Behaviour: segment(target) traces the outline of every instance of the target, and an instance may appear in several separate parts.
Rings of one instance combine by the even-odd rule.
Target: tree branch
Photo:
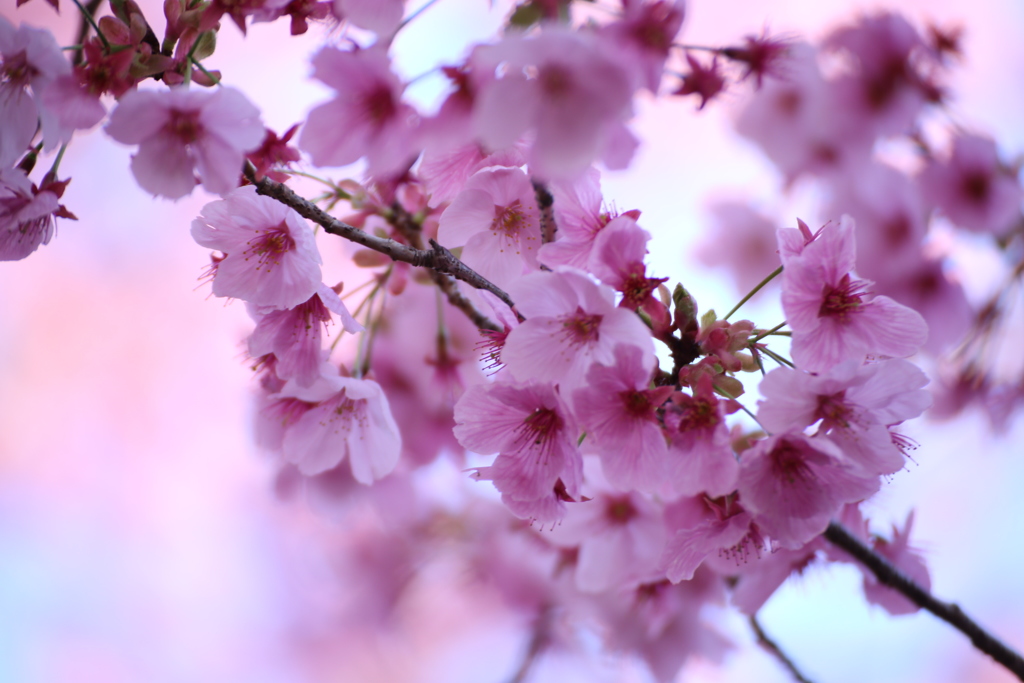
[[[430,240],[431,249],[418,249],[391,239],[378,237],[336,219],[308,200],[300,196],[287,186],[265,177],[257,181],[254,167],[247,161],[244,170],[245,177],[256,187],[258,193],[276,200],[295,210],[301,215],[319,225],[327,232],[344,238],[385,255],[394,260],[429,269],[440,274],[447,274],[477,289],[487,290],[511,307],[515,305],[507,293],[467,266],[436,241]],[[499,331],[503,329],[474,308],[458,289],[453,281],[443,285],[439,282],[443,292],[447,295],[452,304],[466,312],[478,327]]]
[[[844,550],[872,571],[881,583],[896,590],[916,604],[964,633],[976,648],[992,657],[996,661],[1024,681],[1024,658],[968,617],[956,604],[939,601],[897,569],[887,560],[862,543],[840,524],[832,521],[824,533],[825,538],[834,545]]]
[[[758,643],[771,654],[777,658],[792,675],[798,683],[812,683],[800,671],[789,657],[782,650],[775,641],[768,636],[762,628],[755,615],[749,616],[749,623],[757,638]]]

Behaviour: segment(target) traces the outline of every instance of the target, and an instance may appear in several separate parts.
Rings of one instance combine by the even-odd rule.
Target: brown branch
[[[901,572],[887,560],[862,543],[840,524],[832,521],[823,535],[828,541],[844,550],[872,571],[881,583],[896,590],[916,604],[964,633],[976,648],[990,656],[1024,682],[1024,658],[972,620],[956,604],[941,602]]]
[[[254,167],[247,161],[244,170],[245,177],[256,187],[258,193],[276,200],[295,210],[301,215],[319,225],[327,232],[344,238],[385,255],[394,260],[449,275],[477,289],[487,290],[511,307],[515,304],[504,291],[464,264],[447,249],[433,240],[429,240],[431,249],[418,249],[391,239],[378,237],[336,219],[308,200],[298,195],[291,188],[265,177],[257,181]],[[441,288],[453,304],[465,312],[470,305],[453,282]],[[474,323],[483,328],[498,331],[504,329],[476,310]]]
[[[749,622],[757,638],[758,643],[771,654],[777,658],[799,683],[812,683],[800,671],[793,662],[778,645],[778,644],[765,633],[755,615],[749,616]]]
[[[557,232],[557,225],[555,220],[553,211],[554,197],[545,185],[537,180],[532,180],[536,200],[540,213],[540,223],[542,239],[543,244],[549,243],[553,241]]]
[[[479,329],[487,329],[499,332],[503,331],[503,327],[492,321],[475,307],[473,303],[462,294],[455,279],[450,275],[434,270],[429,270],[430,277],[446,297],[451,304],[463,312],[474,324]],[[422,227],[397,201],[392,207],[392,218],[391,223],[399,232],[414,248],[423,250]]]

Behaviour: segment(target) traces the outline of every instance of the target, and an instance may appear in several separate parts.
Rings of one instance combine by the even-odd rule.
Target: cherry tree
[[[251,374],[250,437],[271,485],[255,505],[313,512],[289,527],[331,561],[325,590],[292,596],[294,658],[312,681],[330,677],[332,646],[350,640],[367,660],[393,639],[431,629],[426,642],[444,642],[444,623],[422,620],[435,609],[514,631],[515,657],[500,666],[476,650],[461,666],[473,680],[544,680],[564,674],[670,680],[729,661],[743,637],[771,656],[760,664],[797,681],[813,679],[784,630],[765,627],[762,610],[785,583],[836,567],[858,573],[862,599],[895,619],[924,610],[961,632],[963,645],[1024,681],[1024,662],[1005,630],[978,622],[940,590],[923,548],[941,546],[943,537],[919,538],[913,510],[899,518],[884,509],[887,490],[928,463],[922,427],[984,411],[994,432],[1012,428],[1023,370],[1006,344],[1019,316],[1022,188],[1013,149],[957,117],[953,79],[965,56],[962,25],[915,21],[890,9],[852,15],[815,38],[762,30],[713,42],[687,28],[694,8],[679,0],[535,0],[491,7],[487,35],[444,35],[458,51],[437,64],[420,63],[410,33],[450,1],[170,0],[158,5],[23,1],[0,21],[0,260],[40,260],[70,232],[103,229],[103,220],[66,200],[78,174],[102,173],[83,152],[72,176],[64,161],[86,145],[120,146],[135,184],[166,207],[195,206],[192,216],[147,216],[161,230],[192,231],[194,264],[180,284],[202,269],[198,298],[223,299],[248,316],[238,366]],[[697,126],[718,108],[734,110],[735,130],[777,174],[776,196],[798,215],[772,216],[751,201],[718,201],[693,253],[734,276],[736,294],[707,288],[658,246],[671,230],[605,189],[643,168],[643,154],[665,141],[644,135],[646,115],[686,111],[675,127]],[[307,61],[282,59],[263,89],[234,81],[228,58],[249,48],[256,30],[272,30],[276,42],[306,39]],[[261,112],[281,80],[307,76],[321,87],[313,106],[288,108],[284,125],[271,127]],[[25,11],[75,24],[75,43],[18,16]],[[452,666],[400,655],[394,678]],[[964,267],[967,249],[988,259],[988,273]],[[448,623],[460,648],[487,647]],[[187,364],[173,355],[150,363]]]

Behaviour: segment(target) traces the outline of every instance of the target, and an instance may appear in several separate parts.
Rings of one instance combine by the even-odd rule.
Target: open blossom
[[[744,561],[751,555],[759,554],[766,544],[751,516],[738,501],[735,493],[715,498],[703,494],[679,499],[665,508],[665,518],[669,539],[661,559],[661,566],[665,568],[667,577],[672,582],[689,581],[699,567],[705,560],[717,557],[722,557],[721,564],[732,562],[737,564]]]
[[[508,287],[525,273],[538,268],[536,254],[541,242],[540,214],[531,182],[524,172],[517,168],[494,167],[482,170],[473,175],[441,216],[438,229],[438,241],[449,247],[463,246],[462,261],[482,275],[502,287]]]
[[[861,365],[858,361],[846,361],[817,375],[783,367],[770,371],[758,387],[766,400],[759,402],[758,419],[765,428],[773,432],[801,429],[820,423],[820,431],[842,448],[846,457],[860,465],[868,476],[890,474],[902,468],[904,463],[903,453],[893,442],[889,427],[918,416],[931,404],[930,394],[922,388],[929,381],[924,373],[912,363],[899,359]]]
[[[661,0],[647,1],[640,0],[631,2],[624,2],[622,19],[605,26],[601,29],[624,53],[622,62],[633,70],[638,83],[653,93],[657,93],[667,58],[676,36],[681,28],[685,13],[685,0]]]
[[[562,523],[543,535],[558,546],[576,549],[575,574],[576,585],[580,591],[594,593],[631,587],[662,578],[657,566],[666,539],[661,505],[635,492],[622,492],[605,482],[594,458],[588,458],[584,464],[586,481],[589,487],[586,500],[580,504],[570,506]]]
[[[605,475],[612,486],[625,490],[635,489],[654,493],[663,482],[667,452],[666,439],[656,413],[672,391],[671,386],[649,389],[650,371],[643,364],[641,348],[620,343],[614,350],[614,359],[610,365],[594,363],[588,372],[586,386],[573,392],[573,401],[578,419],[589,435],[582,445],[586,451],[599,453]]]
[[[692,389],[692,396],[679,392],[674,394],[665,415],[665,422],[670,440],[666,471],[665,490],[675,495],[694,495],[702,493],[715,497],[734,491],[739,468],[732,447],[726,416],[725,404],[715,396],[711,375],[702,374]]]
[[[5,18],[0,15],[0,168],[9,168],[26,152],[41,121],[47,150],[66,140],[61,138],[55,112],[44,107],[41,97],[47,88],[60,76],[70,74],[71,68],[50,31],[26,26],[15,27]]]
[[[535,36],[507,35],[503,42],[474,52],[475,68],[492,69],[503,63],[507,70],[503,77],[487,85],[479,95],[474,119],[481,142],[494,149],[508,147],[529,130],[535,135],[528,159],[533,172],[547,179],[571,179],[583,174],[591,163],[600,158],[612,168],[625,168],[637,143],[623,124],[631,115],[632,80],[628,71],[612,58],[599,37],[592,34],[549,28]]]
[[[455,435],[464,448],[483,454],[499,453],[492,466],[479,468],[476,478],[490,480],[502,494],[502,499],[513,513],[522,518],[546,522],[558,521],[565,513],[565,501],[578,499],[582,476],[582,458],[576,446],[578,430],[573,416],[551,384],[513,384],[498,382],[470,387],[455,406]]]
[[[190,194],[196,183],[195,172],[198,171],[203,188],[214,194],[224,194],[238,187],[246,152],[259,148],[266,132],[259,118],[259,112],[240,91],[221,86],[212,92],[177,88],[160,91],[132,91],[123,96],[112,113],[106,131],[113,139],[125,144],[139,146],[131,161],[131,169],[140,186],[154,195],[177,199]]]
[[[387,175],[398,170],[417,155],[414,136],[415,111],[401,100],[403,86],[391,70],[384,46],[375,47],[342,51],[332,47],[323,48],[313,59],[314,78],[337,90],[335,98],[312,109],[300,135],[299,148],[309,153],[316,166],[341,166],[353,163],[366,156],[371,175]]]
[[[297,212],[274,200],[257,194],[254,186],[247,186],[235,190],[223,199],[207,204],[192,225],[192,236],[200,245],[223,252],[227,255],[216,264],[212,290],[215,296],[238,298],[256,305],[289,309],[305,302],[318,291],[321,284],[320,256],[316,246],[313,231]]]
[[[259,358],[272,353],[276,358],[275,372],[281,380],[295,379],[299,386],[310,387],[320,376],[320,367],[323,353],[321,340],[323,327],[331,321],[331,311],[339,316],[344,330],[353,333],[362,331],[363,327],[355,321],[340,298],[331,288],[321,284],[317,292],[305,302],[290,309],[280,309],[272,308],[268,311],[258,311],[258,323],[249,341],[249,352],[252,357]]]
[[[58,203],[67,181],[49,183],[40,188],[35,187],[19,169],[0,170],[0,261],[11,261],[25,258],[43,244],[48,244],[55,231],[55,216],[74,218]]]
[[[741,455],[738,490],[744,506],[754,517],[758,525],[785,548],[797,548],[824,531],[831,519],[845,503],[859,501],[876,492],[879,486],[878,478],[865,476],[848,462],[835,444],[822,437],[809,438],[801,434],[789,432],[776,435],[757,443]]]
[[[995,143],[991,139],[974,135],[962,135],[954,139],[951,157],[945,161],[931,160],[918,179],[924,196],[938,206],[954,224],[969,230],[1001,235],[1013,225],[1013,220],[1020,216],[1020,207],[1024,192],[1014,173],[1001,167]]]
[[[594,284],[584,273],[566,267],[558,271],[533,273],[517,282],[508,289],[525,321],[508,334],[501,358],[515,379],[559,383],[563,391],[568,392],[582,384],[592,363],[615,364],[615,347],[620,344],[636,346],[641,352],[641,366],[648,372],[652,371],[656,362],[650,331],[633,311],[615,306],[612,290],[606,286]]]
[[[798,367],[813,372],[824,370],[844,360],[863,360],[867,354],[902,357],[914,354],[927,339],[927,326],[920,314],[884,296],[871,298],[867,291],[868,282],[856,279],[851,275],[856,259],[853,219],[845,215],[839,226],[827,225],[815,240],[807,242],[799,251],[793,248],[800,232],[795,229],[779,230],[779,243],[784,265],[782,303],[787,322],[792,331],[792,353]]]
[[[326,375],[307,390],[290,381],[276,397],[297,399],[314,405],[305,409],[297,419],[286,428],[283,438],[282,451],[286,461],[294,464],[303,475],[310,476],[320,474],[338,466],[343,460],[347,460],[354,478],[361,483],[368,485],[390,473],[397,464],[401,449],[401,438],[386,397],[378,384],[372,380]]]

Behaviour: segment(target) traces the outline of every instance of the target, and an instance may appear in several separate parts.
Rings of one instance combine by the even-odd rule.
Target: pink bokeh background
[[[82,220],[61,223],[55,240],[25,261],[0,265],[0,681],[506,681],[524,644],[520,627],[489,608],[494,595],[454,590],[442,570],[421,580],[391,637],[375,638],[349,627],[341,640],[330,604],[351,601],[364,587],[339,583],[331,569],[348,530],[273,496],[273,467],[257,452],[251,438],[252,378],[242,350],[251,325],[242,305],[212,299],[197,279],[209,256],[188,235],[189,224],[209,197],[200,190],[178,203],[153,200],[138,189],[128,171],[129,151],[97,131],[74,139],[61,170],[74,178],[63,201]],[[1024,505],[1016,487],[1024,483],[1024,436],[1019,420],[1001,440],[989,436],[983,418],[972,413],[952,424],[917,423],[910,432],[922,445],[914,456],[919,465],[895,476],[871,506],[878,522],[900,522],[911,508],[917,509],[916,535],[930,563],[934,589],[1024,650]],[[644,227],[655,235],[652,271],[684,281],[704,308],[731,308],[736,293],[716,274],[699,268],[689,252],[708,222],[707,202],[715,196],[748,196],[789,224],[816,204],[813,192],[802,188],[784,198],[768,164],[729,128],[743,97],[741,88],[697,117],[693,102],[640,102],[635,129],[647,141],[630,172],[605,177],[605,191],[621,209],[642,208]],[[864,603],[855,569],[834,566],[791,581],[764,608],[761,622],[815,681],[1005,682],[1013,679],[971,648],[965,638],[927,614],[894,619]],[[897,4],[912,19],[964,24],[966,59],[953,78],[957,122],[993,133],[1008,158],[1024,153],[1024,48],[1024,6],[1017,0],[903,2]],[[245,42],[230,23],[222,28],[217,55],[208,62],[260,106],[267,124],[281,133],[327,94],[307,79],[309,55],[332,37],[320,26],[301,39],[289,38],[286,24],[253,25]],[[883,3],[739,0],[691,1],[683,39],[718,45],[763,28],[820,38],[835,23]],[[477,0],[441,0],[400,36],[395,47],[400,70],[407,78],[459,57],[467,41],[491,36],[508,5]],[[725,612],[719,618],[741,647],[720,667],[693,661],[681,676],[688,681],[791,681],[774,660],[754,647],[743,619]],[[591,669],[553,655],[538,662],[534,680],[648,681],[640,666],[598,658]],[[60,18],[40,0],[15,11],[14,0],[0,0],[4,17],[50,28],[68,44],[76,21],[73,5],[65,0]],[[341,264],[342,247],[325,242],[320,249],[335,252],[328,280],[358,277]],[[437,84],[424,78],[410,94],[427,102]],[[161,34],[162,14],[156,1],[142,4]],[[778,310],[769,304],[754,310],[770,316]]]

